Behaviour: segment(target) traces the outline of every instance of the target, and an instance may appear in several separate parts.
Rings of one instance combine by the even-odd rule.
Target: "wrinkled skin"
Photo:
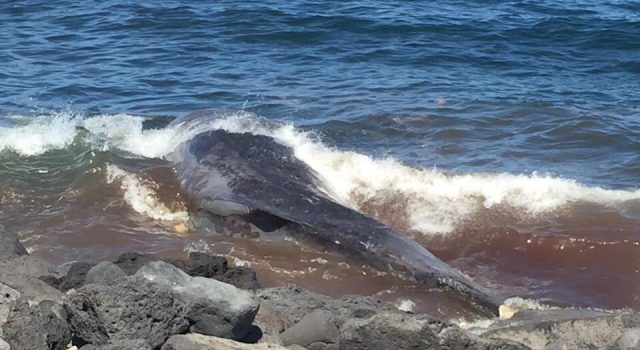
[[[219,130],[202,133],[181,145],[170,158],[174,161],[182,185],[192,198],[193,205],[198,212],[225,216],[232,215],[239,216],[265,231],[272,231],[284,225],[296,225],[295,230],[303,235],[325,243],[332,244],[351,254],[356,254],[377,268],[397,270],[411,275],[418,281],[430,287],[452,289],[464,299],[480,308],[496,314],[499,306],[503,300],[497,297],[436,257],[422,246],[385,225],[356,211],[339,204],[322,192],[317,185],[319,182],[312,169],[294,156],[292,149],[276,142],[273,138],[245,133],[231,133]]]

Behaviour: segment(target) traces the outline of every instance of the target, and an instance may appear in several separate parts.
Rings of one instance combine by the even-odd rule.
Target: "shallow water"
[[[17,232],[32,252],[58,263],[109,258],[128,250],[176,255],[192,249],[224,253],[258,269],[260,281],[269,286],[291,281],[334,295],[349,293],[378,294],[392,301],[409,298],[422,310],[454,317],[470,312],[446,293],[425,290],[409,280],[361,267],[357,260],[279,235],[207,235],[195,229],[179,236],[175,229],[188,215],[174,195],[180,191],[162,159],[179,144],[203,130],[215,129],[266,134],[287,145],[321,176],[325,188],[336,201],[378,219],[419,241],[441,258],[501,294],[534,298],[553,304],[607,308],[640,307],[640,175],[639,140],[640,8],[636,2],[442,2],[438,4],[358,2],[216,2],[143,2],[135,4],[114,0],[93,3],[24,1],[0,3],[0,155],[0,223]],[[226,108],[219,122],[165,127],[172,119],[201,108]],[[261,118],[281,123],[268,129]]]

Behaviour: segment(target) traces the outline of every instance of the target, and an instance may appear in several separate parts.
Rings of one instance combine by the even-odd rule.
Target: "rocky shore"
[[[173,350],[202,349],[266,350],[295,349],[323,350],[336,349],[598,349],[640,349],[640,313],[630,310],[604,311],[569,309],[519,310],[510,319],[490,320],[482,327],[462,327],[429,316],[404,312],[394,306],[371,297],[351,296],[332,298],[292,285],[273,288],[260,288],[253,270],[229,266],[225,258],[192,252],[184,261],[170,261],[135,253],[125,253],[114,261],[73,263],[65,272],[29,255],[14,235],[0,227],[0,318],[1,332],[0,349],[29,350],[49,349],[62,350],[70,348],[90,350],[149,349]]]

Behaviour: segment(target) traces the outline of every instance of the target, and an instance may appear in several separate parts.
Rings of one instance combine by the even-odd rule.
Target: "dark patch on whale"
[[[271,231],[288,224],[297,226],[295,230],[308,237],[338,246],[348,252],[357,254],[377,268],[397,270],[411,275],[418,281],[430,287],[445,288],[453,290],[464,299],[497,315],[499,306],[503,300],[448,265],[417,243],[379,222],[356,211],[339,204],[333,200],[319,188],[319,180],[313,170],[295,156],[292,149],[277,142],[271,137],[246,133],[232,133],[221,130],[215,130],[202,133],[181,145],[171,157],[176,166],[177,173],[183,186],[192,198],[196,210],[225,216],[232,215],[240,216],[265,231]]]

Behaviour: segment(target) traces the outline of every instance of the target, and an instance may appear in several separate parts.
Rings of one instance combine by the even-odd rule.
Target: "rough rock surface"
[[[137,339],[131,340],[126,339],[122,340],[115,340],[111,343],[103,345],[95,345],[89,344],[84,346],[79,349],[84,350],[152,350],[151,346],[145,340]]]
[[[526,346],[506,341],[498,340],[481,339],[466,333],[457,327],[425,316],[408,314],[382,313],[366,319],[352,319],[345,322],[341,329],[341,348],[353,350],[360,349],[481,349],[528,349]]]
[[[85,342],[96,345],[103,345],[126,339],[131,340],[140,339],[145,340],[154,348],[159,347],[170,335],[182,333],[188,329],[189,325],[184,316],[186,311],[184,304],[180,301],[172,291],[165,287],[139,277],[128,277],[110,285],[104,285],[88,284],[68,294],[65,306],[68,315],[67,319],[76,337]]]
[[[65,276],[60,277],[56,277],[51,275],[42,276],[41,279],[50,285],[59,290],[63,292],[73,289],[81,287],[85,282],[86,276],[88,272],[95,264],[87,262],[76,262],[71,265]]]
[[[250,269],[242,267],[229,267],[227,259],[221,256],[214,256],[199,252],[191,252],[187,261],[177,261],[173,264],[180,268],[189,275],[195,277],[201,277],[212,278],[227,283],[231,284],[239,288],[254,290],[260,287],[258,283],[256,275],[254,271]]]
[[[259,306],[251,292],[241,290],[231,285],[212,279],[200,277],[191,277],[173,265],[159,261],[147,264],[138,270],[136,275],[173,290],[187,308],[186,316],[191,325],[190,330],[193,332],[233,339],[241,339],[248,334]]]
[[[351,318],[367,318],[384,311],[388,312],[403,313],[392,305],[371,297],[361,296],[347,296],[335,299],[328,296],[312,292],[295,285],[291,284],[282,287],[268,288],[257,291],[261,307],[269,311],[259,316],[264,316],[255,321],[263,330],[280,328],[279,323],[285,328],[289,328],[300,321],[306,315],[318,309],[330,311],[335,316],[338,326],[345,320]]]
[[[43,300],[52,300],[61,302],[63,294],[40,279],[41,275],[54,274],[58,272],[51,265],[39,259],[26,255],[5,259],[0,259],[0,282],[9,287],[19,292],[22,297],[35,302],[39,302]]]
[[[640,327],[640,321],[637,314],[630,311],[607,312],[581,309],[561,309],[563,310],[525,311],[519,313],[512,319],[498,322],[491,326],[489,330],[483,333],[483,337],[511,340],[520,342],[534,349],[622,349],[629,348],[628,344],[633,344],[634,328]]]
[[[617,340],[612,349],[621,350],[625,350],[640,349],[640,328],[628,328],[623,333]]]
[[[232,340],[192,333],[193,334],[181,335],[174,335],[162,346],[162,350],[292,350],[292,348],[286,348],[279,345],[262,343],[258,344],[248,344],[237,342]]]
[[[25,349],[38,350],[43,349],[60,350],[64,350],[71,339],[71,333],[64,319],[65,318],[64,311],[59,304],[49,300],[43,301],[38,304],[30,306],[28,300],[20,299],[16,303],[10,314],[7,323],[2,327],[4,340],[10,344],[11,348],[16,350]]]
[[[16,290],[0,282],[0,326],[2,326],[7,320],[9,316],[12,306],[15,302],[20,296],[20,293]]]
[[[296,344],[312,350],[345,349],[430,349],[526,349],[528,347],[508,341],[485,339],[469,334],[457,326],[422,315],[407,314],[399,310],[392,305],[370,297],[350,296],[334,299],[327,296],[311,292],[294,285],[289,285],[284,287],[270,288],[258,291],[263,311],[258,314],[256,324],[266,333],[265,338],[272,342],[278,339],[285,345]],[[281,334],[274,334],[279,329],[285,329]]]
[[[94,266],[87,272],[86,276],[85,283],[108,285],[126,277],[125,272],[119,267],[113,263],[105,261],[98,264]]]
[[[337,325],[336,319],[332,312],[324,310],[316,310],[305,316],[298,323],[284,331],[280,336],[283,345],[290,345],[295,344],[303,346],[310,349],[338,349],[340,340],[339,332]]]

